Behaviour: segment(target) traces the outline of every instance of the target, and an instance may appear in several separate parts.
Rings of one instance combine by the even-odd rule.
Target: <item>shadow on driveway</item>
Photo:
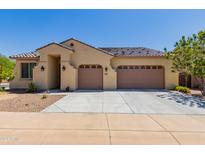
[[[186,105],[190,107],[196,107],[205,109],[205,100],[202,99],[198,97],[185,94],[177,92],[170,92],[166,93],[158,95],[156,96],[158,97],[174,101],[183,105]]]

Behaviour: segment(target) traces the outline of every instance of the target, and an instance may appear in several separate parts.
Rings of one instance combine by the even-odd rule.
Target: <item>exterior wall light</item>
[[[62,69],[64,72],[66,69],[66,68],[63,64]]]
[[[44,66],[41,66],[41,71],[44,71],[45,70]]]
[[[109,71],[108,70],[107,66],[106,68],[105,66],[105,72]]]

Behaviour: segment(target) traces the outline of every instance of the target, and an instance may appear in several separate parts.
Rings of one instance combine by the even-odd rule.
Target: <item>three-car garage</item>
[[[117,75],[117,89],[163,89],[164,87],[164,68],[163,66],[159,66],[135,65],[122,65],[117,67],[116,71]],[[102,90],[103,88],[103,69],[101,65],[80,65],[78,69],[78,85],[79,89],[91,89]]]

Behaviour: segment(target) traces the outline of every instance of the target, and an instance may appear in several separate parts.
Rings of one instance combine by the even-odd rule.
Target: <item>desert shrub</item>
[[[33,83],[32,82],[28,84],[28,88],[27,92],[31,92],[30,93],[38,91],[37,90],[37,86]]]
[[[70,91],[70,87],[66,87],[65,91],[66,90],[68,93]]]
[[[176,86],[175,89],[177,91],[184,93],[190,93],[190,89],[187,87],[180,86]]]
[[[42,95],[41,99],[46,99],[47,97],[47,95],[43,94],[45,95]]]
[[[4,92],[5,91],[5,87],[0,87],[0,92]]]

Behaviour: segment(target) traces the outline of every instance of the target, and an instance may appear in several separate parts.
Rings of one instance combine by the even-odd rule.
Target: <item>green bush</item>
[[[180,92],[188,94],[186,93],[190,93],[190,89],[187,87],[180,86],[176,86],[175,89],[175,90]]]
[[[37,88],[35,84],[31,82],[31,83],[28,84],[28,90],[27,91],[31,93],[34,92],[38,91],[37,90]]]
[[[4,92],[5,90],[5,88],[4,87],[0,87],[0,92]]]
[[[10,80],[14,79],[13,69],[15,65],[15,62],[14,62],[5,56],[4,56],[0,54],[0,82],[1,84],[2,80],[12,81]]]

